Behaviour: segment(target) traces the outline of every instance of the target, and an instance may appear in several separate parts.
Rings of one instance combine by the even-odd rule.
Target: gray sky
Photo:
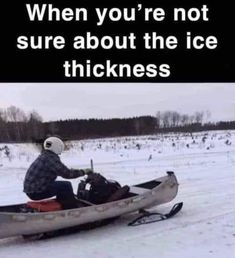
[[[48,83],[42,84],[29,83],[16,84],[2,83],[0,86],[0,108],[5,108],[12,105],[22,108],[26,112],[33,110],[38,111],[45,121],[51,120],[71,118],[101,118],[128,117],[144,115],[155,115],[157,111],[175,110],[181,113],[191,114],[196,111],[205,111],[209,110],[212,114],[211,121],[226,120],[235,120],[235,83],[228,84],[201,84],[179,84],[141,83],[137,84],[133,83],[117,83],[113,84],[109,83],[97,83],[91,84],[79,83],[67,84],[63,83],[57,84]]]

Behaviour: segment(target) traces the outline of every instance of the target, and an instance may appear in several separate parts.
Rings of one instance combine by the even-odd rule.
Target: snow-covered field
[[[117,180],[122,184],[133,184],[164,175],[166,171],[174,171],[180,184],[177,198],[170,203],[152,208],[161,212],[167,212],[174,203],[180,201],[184,202],[183,210],[174,218],[161,222],[135,227],[128,227],[127,223],[134,219],[137,214],[129,214],[121,218],[111,225],[71,235],[40,241],[26,241],[19,237],[4,239],[0,240],[0,257],[8,258],[17,257],[27,258],[48,257],[65,258],[85,257],[89,258],[124,257],[129,257],[192,258],[222,257],[231,258],[235,257],[235,131],[214,131],[189,134],[171,134],[136,137],[128,137],[78,141],[67,143],[67,150],[60,158],[70,167],[85,167],[90,166],[90,159],[93,159],[95,170],[109,178]],[[24,175],[28,166],[39,153],[39,148],[29,144],[0,144],[0,205],[23,202],[27,200],[26,196],[22,193],[22,186]],[[75,192],[79,180],[72,180]]]

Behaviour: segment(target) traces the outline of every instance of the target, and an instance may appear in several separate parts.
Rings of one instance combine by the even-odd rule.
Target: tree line
[[[207,130],[230,129],[235,129],[235,121],[222,121],[215,123],[208,122],[210,116],[210,112],[196,112],[191,115],[185,114],[181,114],[175,111],[156,112],[156,116],[144,116],[128,118],[96,119],[73,119],[44,122],[41,116],[36,111],[32,111],[27,114],[21,109],[14,106],[12,106],[5,109],[0,109],[0,142],[40,142],[47,137],[51,135],[57,135],[66,140],[71,140],[93,138],[138,135],[143,135],[170,132],[193,132]]]
[[[41,116],[36,111],[32,111],[27,114],[20,108],[13,106],[11,106],[5,109],[0,109],[0,142],[29,142],[33,139],[40,138],[44,137],[43,120]]]

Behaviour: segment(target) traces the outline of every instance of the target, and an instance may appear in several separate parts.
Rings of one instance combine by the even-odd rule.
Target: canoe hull
[[[166,176],[152,180],[160,183],[151,189],[147,189],[139,186],[144,185],[144,184],[133,186],[134,191],[144,189],[143,193],[139,194],[120,200],[103,204],[85,207],[74,209],[49,212],[33,213],[23,213],[2,211],[4,207],[0,207],[0,238],[4,238],[12,236],[34,234],[52,231],[84,224],[92,222],[115,217],[132,212],[169,202],[174,199],[178,191],[178,182],[173,172],[169,172]],[[130,188],[132,192],[132,187],[130,187]]]

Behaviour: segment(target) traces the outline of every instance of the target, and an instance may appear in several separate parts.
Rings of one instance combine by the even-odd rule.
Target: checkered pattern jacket
[[[83,170],[74,169],[70,169],[65,166],[61,161],[58,155],[48,150],[44,150],[38,158],[32,163],[27,172],[24,181],[24,193],[41,193],[47,190],[51,183],[56,180],[57,176],[60,176],[67,179],[76,178],[84,175],[85,174]]]

